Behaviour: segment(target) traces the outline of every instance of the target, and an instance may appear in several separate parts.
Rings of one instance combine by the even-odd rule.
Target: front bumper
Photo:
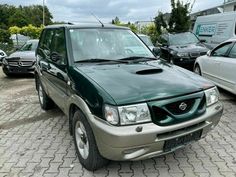
[[[33,66],[28,67],[22,66],[23,67],[17,66],[13,66],[5,65],[3,64],[2,68],[4,73],[9,74],[21,74],[34,73],[35,67]]]
[[[193,69],[193,68],[196,58],[184,58],[174,57],[173,60],[175,65],[181,66],[182,67],[189,68]]]
[[[183,136],[191,134],[198,131],[202,131],[201,138],[205,137],[207,133],[215,127],[218,123],[221,117],[223,112],[223,105],[219,102],[209,107],[208,107],[205,113],[201,116],[195,119],[178,124],[170,126],[161,127],[153,123],[149,123],[145,124],[129,126],[118,127],[112,126],[106,122],[98,118],[94,117],[90,119],[90,124],[93,130],[99,151],[102,156],[108,159],[113,160],[119,161],[128,160],[133,160],[131,161],[146,159],[165,154],[173,151],[184,146],[185,145],[180,145],[174,148],[167,152],[163,150],[165,142],[172,139],[179,138]],[[137,127],[142,127],[142,132],[137,131]]]

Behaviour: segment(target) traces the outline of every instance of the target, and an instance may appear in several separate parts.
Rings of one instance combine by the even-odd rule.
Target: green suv
[[[128,28],[110,25],[90,24],[67,24],[48,26],[43,30],[36,53],[37,58],[35,76],[40,105],[45,110],[51,109],[54,103],[67,115],[69,122],[69,129],[74,141],[77,154],[82,165],[89,170],[95,170],[102,167],[110,160],[120,161],[131,160],[140,160],[150,158],[171,152],[203,137],[218,124],[224,108],[219,101],[219,94],[215,85],[201,77],[177,66],[170,64],[155,56],[142,40]]]

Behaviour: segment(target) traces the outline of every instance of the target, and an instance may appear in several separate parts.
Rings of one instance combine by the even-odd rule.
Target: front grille
[[[11,66],[18,66],[18,61],[8,61],[8,64]]]
[[[186,100],[180,101],[166,105],[167,110],[168,110],[172,113],[176,115],[184,114],[190,111],[192,108],[195,102],[195,99],[189,99],[191,100]],[[186,105],[186,108],[183,107],[182,109],[181,105]]]
[[[149,105],[151,109],[152,118],[154,123],[161,126],[166,126],[171,125],[193,119],[205,113],[206,109],[206,101],[205,96],[203,92],[199,92],[188,96],[183,96],[183,98],[174,98],[169,100],[165,100],[149,103]]]
[[[8,61],[9,66],[14,66],[25,67],[29,67],[33,66],[34,62],[32,61]]]
[[[18,65],[23,66],[33,66],[33,62],[31,61],[21,61],[21,64],[19,61]]]

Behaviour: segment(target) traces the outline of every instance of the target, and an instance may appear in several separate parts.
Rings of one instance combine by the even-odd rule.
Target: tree
[[[190,22],[189,7],[190,9],[189,5],[190,5],[189,3],[185,4],[179,0],[177,0],[177,2],[174,1],[176,0],[171,0],[171,4],[172,8],[171,16],[169,22],[169,31],[172,32],[184,32],[189,30],[190,28],[191,20]]]
[[[143,27],[142,26],[141,33],[149,36],[150,36],[151,40],[152,40],[153,44],[155,44],[157,40],[157,36],[158,36],[155,24],[150,24],[148,25],[147,25]]]
[[[116,15],[115,19],[112,19],[112,24],[116,24],[117,25],[121,23],[118,17]]]
[[[1,29],[0,30],[0,43],[3,43],[12,44],[12,40],[10,38],[10,34],[7,30]]]
[[[171,0],[171,12],[169,15],[168,13],[164,14],[161,12],[159,12],[157,17],[155,17],[155,23],[157,32],[159,35],[165,30],[169,32],[184,32],[189,30],[191,25],[190,16],[190,12],[195,2],[195,0],[191,4],[191,0],[188,0],[185,4],[183,1],[179,0]]]
[[[34,26],[31,24],[27,25],[29,26],[25,26],[21,28],[16,26],[10,27],[9,30],[10,34],[21,34],[27,36],[28,36],[33,39],[39,38],[40,35],[42,30],[43,30],[43,25],[42,25],[39,27]]]
[[[43,22],[43,6],[39,5],[23,6],[19,6],[17,7],[5,4],[0,4],[0,28],[7,30],[9,27],[14,26],[22,27],[27,25],[32,24],[33,26],[40,27]],[[45,25],[53,24],[52,23],[52,15],[47,7],[45,5]]]

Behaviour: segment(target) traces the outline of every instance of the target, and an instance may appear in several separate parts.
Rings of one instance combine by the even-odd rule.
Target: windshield
[[[170,45],[184,45],[198,43],[199,41],[198,39],[194,34],[190,33],[181,33],[179,34],[173,34],[169,35],[169,41]]]
[[[149,36],[139,36],[147,46],[154,46]]]
[[[100,28],[98,29],[71,29],[70,32],[71,41],[74,60],[75,62],[90,59],[95,59],[99,58],[104,59],[109,59],[116,60],[128,57],[136,56],[139,57],[155,57],[151,52],[142,42],[136,35],[129,30],[119,29],[114,29]]]
[[[20,49],[20,51],[35,51],[38,45],[38,41],[29,41],[25,43]]]

